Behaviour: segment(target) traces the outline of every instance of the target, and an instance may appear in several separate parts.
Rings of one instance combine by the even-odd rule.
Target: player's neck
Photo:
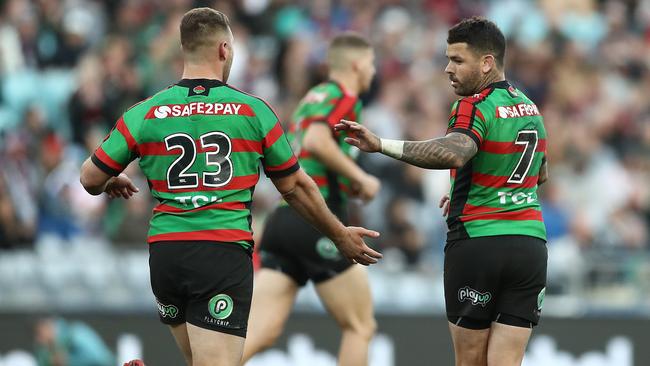
[[[497,72],[495,73],[490,75],[486,77],[477,89],[477,93],[479,93],[493,83],[505,80],[505,76],[503,72]]]
[[[359,94],[359,86],[357,81],[355,75],[341,72],[329,72],[329,79],[334,81],[338,83],[343,89],[344,93],[349,95],[356,96]]]
[[[185,63],[182,76],[183,79],[207,79],[218,80],[223,81],[223,68],[218,65],[199,64],[189,63]]]

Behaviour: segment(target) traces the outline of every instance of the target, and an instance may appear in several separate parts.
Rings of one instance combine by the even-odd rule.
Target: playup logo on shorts
[[[167,305],[163,304],[157,300],[156,300],[159,313],[164,318],[168,317],[172,319],[176,317],[178,313],[178,309],[176,306],[172,305]]]
[[[232,314],[234,306],[233,301],[231,297],[225,294],[218,294],[210,299],[208,306],[210,315],[215,319],[220,320],[228,318]]]
[[[459,289],[458,296],[459,302],[463,302],[466,300],[470,300],[472,305],[479,305],[479,304],[483,307],[491,300],[492,296],[489,292],[482,293],[469,287],[468,285],[464,287]]]

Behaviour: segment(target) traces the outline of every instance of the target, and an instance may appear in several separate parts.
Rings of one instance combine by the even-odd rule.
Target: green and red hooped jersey
[[[284,134],[277,116],[263,100],[233,88],[217,80],[197,79],[184,79],[179,82],[132,107],[118,120],[115,127],[92,156],[92,161],[106,173],[116,176],[134,159],[139,158],[139,165],[147,179],[151,193],[159,202],[153,211],[148,238],[149,243],[161,241],[213,241],[237,243],[249,250],[253,244],[250,210],[254,188],[259,178],[260,161],[267,176],[280,178],[299,170],[299,164]]]
[[[293,114],[292,119],[288,127],[287,137],[299,159],[300,164],[303,169],[317,184],[321,193],[330,206],[344,204],[347,200],[350,189],[350,183],[348,179],[337,174],[329,169],[307,151],[302,148],[304,133],[311,123],[324,123],[330,126],[332,133],[332,138],[336,140],[340,150],[352,159],[356,158],[357,150],[343,141],[348,133],[334,131],[334,125],[339,123],[340,119],[359,121],[362,107],[362,103],[357,97],[346,92],[341,85],[334,81],[328,81],[312,88],[303,98]]]
[[[505,80],[492,84],[478,94],[463,98],[454,103],[450,117],[448,131],[466,134],[474,140],[479,148],[477,154],[462,168],[451,170],[450,210],[447,222],[449,228],[448,240],[497,235],[528,235],[546,240],[546,231],[537,194],[539,171],[546,154],[546,133],[543,123],[543,119],[537,106],[520,91],[513,87]]]

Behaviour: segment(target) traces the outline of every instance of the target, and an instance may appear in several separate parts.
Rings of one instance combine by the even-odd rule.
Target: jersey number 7
[[[525,145],[524,151],[519,160],[515,168],[506,183],[522,184],[527,175],[531,165],[538,142],[538,134],[536,130],[523,130],[518,132],[515,142],[516,145]]]
[[[202,181],[204,187],[220,187],[229,183],[233,175],[233,166],[230,156],[232,149],[232,144],[230,138],[222,132],[210,132],[200,136],[196,142],[190,135],[183,133],[178,133],[170,135],[165,138],[166,147],[168,151],[175,150],[181,150],[181,154],[169,167],[166,174],[168,187],[170,189],[199,188],[199,173],[187,173],[187,170],[195,163],[197,152],[197,143],[203,149],[216,147],[216,151],[205,151],[205,166],[213,166],[217,167],[216,172],[202,172]]]

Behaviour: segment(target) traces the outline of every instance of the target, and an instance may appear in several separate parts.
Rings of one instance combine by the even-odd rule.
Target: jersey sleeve
[[[338,124],[340,120],[346,116],[355,106],[358,99],[353,96],[343,95],[339,97],[329,94],[320,100],[316,98],[316,101],[312,102],[311,101],[310,116],[303,121],[303,128],[307,128],[312,123],[327,123],[334,132],[334,125]]]
[[[259,113],[262,136],[262,147],[263,153],[262,164],[266,175],[270,178],[279,178],[290,175],[295,172],[300,168],[299,164],[287,139],[277,116],[267,105],[263,105],[261,113]]]
[[[91,158],[94,164],[107,174],[114,176],[119,175],[126,167],[126,166],[138,156],[137,145],[136,141],[126,124],[123,117],[120,117],[113,129],[106,137],[100,146],[96,149]]]
[[[478,147],[480,147],[487,132],[487,123],[483,114],[475,104],[465,99],[462,99],[454,103],[449,119],[447,133],[454,132],[465,134],[474,140]]]

